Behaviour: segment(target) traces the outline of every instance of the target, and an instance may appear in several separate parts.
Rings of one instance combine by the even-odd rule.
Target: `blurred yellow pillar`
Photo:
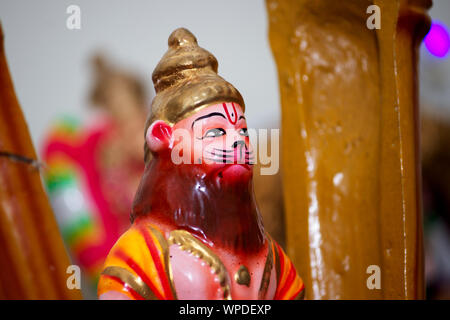
[[[278,69],[282,111],[282,153],[284,196],[286,209],[287,249],[306,285],[306,298],[311,299],[405,299],[424,298],[424,282],[419,158],[417,74],[418,47],[429,26],[429,19],[426,12],[432,1],[394,0],[340,0],[266,0],[269,22],[269,38]]]

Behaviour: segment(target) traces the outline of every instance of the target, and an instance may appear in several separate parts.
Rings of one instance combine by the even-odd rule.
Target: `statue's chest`
[[[275,269],[273,262],[271,248],[267,243],[260,253],[247,256],[240,256],[220,250],[214,251],[194,238],[180,238],[173,239],[169,247],[171,276],[178,299],[192,299],[196,300],[211,299],[272,299],[275,293],[276,285]]]

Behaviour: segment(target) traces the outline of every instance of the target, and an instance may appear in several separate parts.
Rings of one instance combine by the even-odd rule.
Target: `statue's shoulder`
[[[269,249],[272,253],[276,272],[277,288],[274,299],[278,300],[304,299],[305,290],[303,280],[299,276],[293,263],[280,245],[267,234],[267,238],[269,243]]]
[[[159,227],[151,223],[145,222],[138,223],[134,223],[127,231],[122,234],[116,242],[111,251],[117,250],[122,251],[120,250],[126,251],[132,253],[137,253],[148,246],[148,245],[153,246],[151,245],[161,246],[160,242],[166,242]]]
[[[167,241],[160,230],[155,224],[141,222],[135,223],[121,236],[111,250],[105,262],[104,268],[99,281],[98,290],[99,296],[104,293],[110,290],[118,291],[116,287],[123,288],[132,288],[131,292],[135,294],[134,299],[142,298],[145,299],[173,299],[175,296],[168,269],[169,261]]]

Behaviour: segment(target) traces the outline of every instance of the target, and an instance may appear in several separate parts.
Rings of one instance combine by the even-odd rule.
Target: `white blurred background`
[[[37,1],[15,0],[0,0],[0,17],[5,35],[5,48],[16,91],[30,129],[34,144],[39,147],[49,125],[57,118],[66,114],[84,117],[89,116],[88,93],[92,75],[89,63],[90,56],[100,50],[119,66],[138,72],[145,81],[149,91],[153,92],[151,72],[167,49],[167,40],[171,32],[179,27],[186,27],[196,36],[200,45],[214,54],[219,62],[219,74],[236,87],[245,98],[247,119],[250,127],[279,127],[279,106],[278,83],[275,66],[268,43],[265,1],[252,0],[248,1],[234,0],[221,1],[201,0],[180,1],[174,0],[155,1],[145,0],[122,1],[118,0],[41,0]],[[65,10],[73,3],[81,8],[81,30],[70,30],[65,26],[68,15]]]

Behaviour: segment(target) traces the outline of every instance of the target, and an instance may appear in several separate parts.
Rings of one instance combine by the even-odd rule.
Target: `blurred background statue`
[[[102,55],[97,55],[91,61],[95,79],[90,93],[90,102],[99,112],[87,125],[71,118],[65,118],[57,122],[50,130],[44,144],[42,155],[47,167],[45,177],[49,194],[64,240],[75,262],[81,266],[83,273],[88,278],[91,285],[87,286],[92,292],[95,287],[100,269],[108,252],[119,236],[129,225],[129,214],[132,201],[144,168],[142,134],[145,124],[147,94],[139,78],[133,74],[115,68]]]

